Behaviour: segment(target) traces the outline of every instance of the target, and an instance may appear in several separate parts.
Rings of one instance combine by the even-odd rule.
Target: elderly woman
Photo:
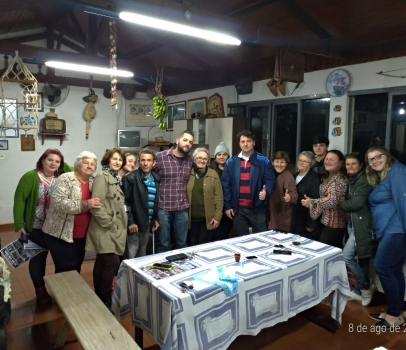
[[[188,244],[190,246],[211,242],[212,238],[212,231],[218,227],[222,217],[223,207],[223,196],[221,184],[218,174],[212,169],[208,168],[208,163],[210,158],[208,150],[202,147],[196,149],[193,154],[194,163],[187,184],[187,193],[189,204],[189,221]]]
[[[15,230],[19,235],[29,234],[29,239],[44,248],[48,249],[44,238],[44,234],[42,228],[48,209],[50,200],[49,195],[57,177],[64,171],[71,171],[72,169],[64,163],[64,158],[61,152],[57,149],[50,148],[45,151],[38,160],[35,169],[29,171],[23,175],[19,182],[15,192],[13,209]],[[46,262],[48,251],[43,251],[30,260],[29,265],[30,276],[34,285],[37,298],[37,302],[43,304],[52,302],[52,299],[47,292],[43,278],[45,274]]]
[[[121,168],[118,173],[119,178],[121,179],[128,173],[134,170],[135,169],[136,161],[136,156],[132,153],[126,153],[125,155],[126,161],[126,165]]]
[[[220,180],[223,172],[224,166],[230,156],[230,151],[225,142],[220,142],[215,149],[215,158],[210,167],[217,172],[218,176],[219,176]],[[233,220],[227,217],[223,211],[223,215],[220,223],[217,229],[214,229],[212,239],[215,240],[220,240],[229,238],[230,233],[233,227]]]
[[[293,206],[292,219],[290,231],[292,233],[298,234],[309,239],[318,240],[320,235],[320,224],[319,220],[314,220],[311,218],[309,209],[301,205],[301,201],[306,195],[311,198],[319,198],[319,189],[320,179],[317,173],[311,170],[316,162],[314,153],[307,151],[303,151],[298,155],[297,168],[298,172],[294,175],[298,197],[298,201]]]
[[[102,168],[102,172],[97,175],[93,183],[92,192],[92,198],[99,198],[101,207],[91,209],[92,215],[88,231],[85,250],[97,252],[93,273],[95,292],[107,307],[111,308],[111,288],[113,280],[120,263],[120,258],[124,253],[126,243],[127,231],[127,216],[124,204],[125,197],[121,187],[121,180],[118,176],[118,172],[126,163],[125,153],[119,148],[112,148],[105,153],[101,161]]]
[[[320,242],[334,246],[339,248],[343,248],[343,241],[346,230],[346,218],[343,210],[339,208],[339,203],[345,199],[347,188],[347,184],[344,172],[344,155],[339,150],[331,150],[327,152],[324,160],[325,176],[322,183],[319,188],[319,199],[313,199],[307,196],[301,201],[304,206],[310,209],[310,215],[314,220],[321,216],[321,222],[323,226],[321,231]]]
[[[100,200],[97,198],[91,198],[91,189],[93,180],[92,176],[96,169],[97,160],[95,155],[87,151],[83,151],[77,156],[74,165],[74,172],[67,173],[60,176],[52,189],[50,206],[47,217],[42,228],[45,234],[45,240],[53,259],[55,266],[55,273],[76,270],[80,273],[85,254],[85,249],[86,236],[90,220],[90,209],[96,208],[100,208]]]
[[[345,163],[347,171],[347,177],[349,186],[346,200],[339,203],[339,207],[346,212],[347,220],[347,230],[349,237],[344,247],[343,252],[344,258],[346,265],[354,275],[356,282],[355,288],[352,292],[352,299],[361,302],[363,306],[367,306],[371,303],[376,287],[370,283],[369,276],[369,258],[374,256],[376,249],[376,244],[373,235],[373,229],[371,212],[368,200],[368,197],[373,188],[368,184],[367,179],[365,174],[364,163],[359,153],[352,153],[345,156]]]
[[[288,154],[283,151],[277,151],[271,158],[276,174],[276,187],[271,196],[268,209],[270,218],[268,228],[272,230],[276,230],[285,232],[289,232],[291,225],[292,211],[293,205],[297,203],[297,199],[298,197],[294,178],[287,168],[290,160]]]
[[[366,155],[367,166],[366,173],[368,183],[374,188],[369,196],[376,239],[378,244],[374,265],[375,270],[379,278],[386,296],[387,308],[385,313],[370,314],[369,317],[378,321],[376,327],[384,327],[387,331],[392,326],[400,326],[405,322],[402,313],[404,303],[405,285],[405,280],[403,269],[406,253],[406,166],[396,161],[387,149],[379,146],[369,148]]]

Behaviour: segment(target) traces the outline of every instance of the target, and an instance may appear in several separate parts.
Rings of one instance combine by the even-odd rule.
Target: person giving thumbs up
[[[261,200],[265,200],[266,196],[266,188],[264,184],[263,187],[259,194],[259,199]]]

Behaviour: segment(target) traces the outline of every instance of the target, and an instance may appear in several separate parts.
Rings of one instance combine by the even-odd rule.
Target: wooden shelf
[[[59,138],[60,140],[60,145],[62,145],[64,137],[69,134],[62,134],[44,133],[39,133],[40,136],[41,134],[42,144],[43,145],[46,138]]]

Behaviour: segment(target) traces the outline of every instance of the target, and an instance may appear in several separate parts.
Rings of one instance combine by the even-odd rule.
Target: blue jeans
[[[356,285],[354,289],[355,293],[359,295],[361,294],[360,291],[369,289],[370,285],[369,278],[368,279],[369,271],[369,259],[360,259],[357,263],[356,256],[357,251],[356,244],[354,234],[354,229],[352,223],[348,223],[347,227],[349,238],[345,245],[343,250],[343,254],[346,266],[350,269],[354,276],[356,281]]]
[[[170,240],[171,226],[173,229],[175,241],[175,249],[183,248],[188,247],[186,243],[188,231],[188,209],[181,210],[177,211],[169,211],[158,208],[158,221],[160,225],[157,232],[157,248],[156,246],[157,253],[165,252],[170,250]]]
[[[257,233],[267,231],[266,218],[265,208],[259,209],[254,213],[252,209],[248,209],[239,207],[235,212],[235,216],[234,216],[233,220],[236,236],[241,236],[249,234],[249,227],[253,228],[252,229],[253,233]]]
[[[379,278],[386,296],[387,304],[387,308],[386,313],[391,316],[398,317],[401,313],[403,308],[405,288],[405,281],[403,271],[403,267],[406,254],[406,233],[398,233],[396,234],[384,234],[378,241],[378,246],[374,264],[375,270]]]

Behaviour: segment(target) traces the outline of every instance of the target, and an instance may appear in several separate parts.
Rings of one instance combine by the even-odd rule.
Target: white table
[[[315,306],[334,291],[332,298],[331,316],[341,323],[341,316],[350,293],[347,274],[341,249],[305,239],[299,247],[291,244],[292,235],[269,231],[170,252],[124,261],[120,268],[113,300],[113,310],[122,318],[131,315],[133,324],[149,334],[162,349],[203,349],[226,349],[237,336],[244,334],[256,335],[263,329],[287,320],[300,312]],[[195,269],[165,278],[157,280],[140,268],[155,262],[164,262],[166,256],[180,252],[197,254],[191,262],[199,267]],[[239,278],[237,295],[228,298],[221,287],[195,281],[192,275],[212,269],[218,266],[224,266],[235,270],[235,276]],[[257,259],[245,261],[242,267],[234,261],[234,252],[240,252],[243,256],[256,255]],[[280,244],[293,251],[293,255],[277,255],[272,253],[275,245]],[[180,281],[195,285],[193,289],[186,293],[181,293]]]

